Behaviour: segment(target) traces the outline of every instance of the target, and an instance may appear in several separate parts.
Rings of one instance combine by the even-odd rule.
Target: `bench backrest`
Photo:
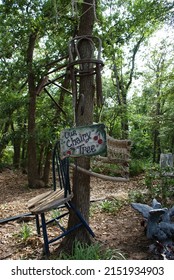
[[[62,189],[64,189],[64,195],[66,198],[67,194],[70,194],[71,192],[70,186],[69,167],[69,158],[67,157],[61,158],[60,155],[60,141],[58,141],[55,145],[53,151],[52,163],[53,177],[53,186],[54,190],[56,190],[58,186],[58,181],[59,183],[59,187]]]

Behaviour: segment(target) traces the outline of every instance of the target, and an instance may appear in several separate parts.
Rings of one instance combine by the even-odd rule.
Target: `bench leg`
[[[44,245],[44,251],[47,256],[49,256],[50,252],[49,251],[49,247],[48,238],[45,219],[45,214],[43,213],[41,213],[42,228],[43,233]]]
[[[85,227],[92,236],[93,237],[95,237],[95,235],[91,228],[90,227],[81,214],[80,211],[75,208],[73,204],[69,201],[67,204],[69,204],[69,205],[73,210],[76,214],[83,225],[84,227],[85,225]]]
[[[36,220],[36,224],[37,234],[40,235],[40,227],[39,216],[37,213],[35,216]]]

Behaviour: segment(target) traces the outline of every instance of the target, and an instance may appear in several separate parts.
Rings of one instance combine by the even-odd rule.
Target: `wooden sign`
[[[106,133],[104,124],[97,124],[88,126],[81,127],[77,127],[69,129],[66,129],[61,132],[60,139],[60,151],[61,157],[68,156],[78,157],[83,156],[92,156],[101,154],[105,154],[107,149],[106,140]]]

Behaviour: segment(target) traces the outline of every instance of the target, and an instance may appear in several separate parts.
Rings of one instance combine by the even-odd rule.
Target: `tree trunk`
[[[36,142],[35,123],[36,103],[36,98],[35,91],[31,90],[29,92],[29,101],[28,120],[28,183],[31,188],[37,187],[39,178],[37,165],[36,146]]]
[[[28,76],[28,78],[29,98],[28,117],[28,183],[29,187],[33,188],[38,187],[43,187],[44,185],[42,181],[39,178],[38,170],[37,165],[37,159],[36,138],[36,125],[35,121],[36,115],[36,105],[37,91],[35,77],[33,66],[33,57],[34,49],[37,37],[37,33],[34,33],[30,35],[29,39],[29,43],[27,53]]]
[[[0,140],[0,163],[3,156],[3,152],[7,145],[9,141],[9,140],[6,136],[7,133],[10,125],[10,121],[7,121],[4,125],[2,131],[2,136]]]
[[[76,110],[76,126],[89,125],[93,123],[93,115],[94,93],[95,89],[94,82],[94,77],[91,75],[83,75],[80,77],[79,96],[83,95],[84,99],[84,104],[83,113],[80,106],[77,106]],[[89,222],[90,191],[90,176],[75,170],[73,182],[73,195],[74,193],[73,202],[75,205],[81,212],[86,221]],[[94,22],[94,1],[92,0],[85,1],[82,5],[82,15],[80,19],[80,23],[78,36],[88,35],[92,35],[93,26]],[[91,242],[90,238],[88,233],[84,227],[80,227],[80,228],[70,235],[66,237],[62,244],[65,249],[71,250],[75,239],[88,244]],[[90,58],[93,51],[91,45],[88,40],[83,39],[80,43],[79,50],[81,58]],[[88,170],[90,167],[90,158],[80,158],[76,160],[78,165]],[[78,221],[76,217],[72,212],[69,219],[69,226],[71,226]]]
[[[48,186],[49,180],[50,169],[52,154],[52,145],[48,145],[47,149],[46,147],[46,153],[45,151],[46,156],[45,161],[43,173],[43,177],[42,178],[46,186],[47,184]]]
[[[159,163],[160,159],[161,148],[160,145],[160,128],[159,117],[161,114],[161,108],[160,101],[157,101],[156,108],[156,112],[157,120],[155,124],[154,134],[154,138],[153,141],[154,139],[153,155],[153,162],[155,163]],[[158,90],[157,95],[158,99],[160,96],[160,90]]]
[[[27,164],[27,145],[26,140],[27,128],[26,123],[27,123],[26,119],[24,119],[23,130],[24,131],[23,134],[23,138],[21,144],[21,160],[20,165],[24,173],[25,172],[26,174]]]
[[[129,133],[128,115],[127,108],[127,93],[122,93],[122,98],[121,113],[121,138],[124,139],[128,139]]]
[[[112,59],[114,63],[113,66],[113,71],[114,85],[116,88],[116,94],[118,102],[118,106],[120,107],[121,130],[121,138],[124,139],[128,139],[129,133],[129,129],[128,114],[127,109],[128,111],[127,104],[127,94],[130,87],[132,83],[134,73],[135,63],[135,59],[138,51],[144,39],[144,35],[142,33],[142,35],[136,43],[133,48],[132,57],[131,55],[130,62],[130,66],[129,75],[124,77],[123,72],[123,63],[124,59],[122,56],[122,60],[121,65],[117,66],[117,57],[115,52],[113,56],[112,54]]]
[[[14,152],[13,161],[14,168],[17,168],[17,170],[20,166],[20,158],[21,144],[21,140],[20,138],[16,138],[15,140],[14,138],[13,144],[14,148]]]
[[[113,72],[115,82],[114,84],[116,88],[116,93],[119,109],[120,107],[120,113],[121,131],[121,139],[128,139],[128,133],[129,129],[127,113],[127,91],[124,86],[124,82],[123,79],[122,74],[119,73],[116,63],[114,63]],[[115,56],[114,55],[113,60],[116,60]]]
[[[39,153],[38,162],[38,171],[39,177],[42,177],[43,173],[42,175],[43,170],[42,166],[43,167],[44,152],[45,148],[44,150],[45,146],[44,148],[44,143],[40,145]]]

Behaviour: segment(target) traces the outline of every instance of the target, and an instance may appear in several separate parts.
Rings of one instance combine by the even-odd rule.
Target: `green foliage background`
[[[147,48],[146,63],[146,71],[141,71],[137,66],[136,57],[143,47],[147,46],[150,36],[158,29],[164,25],[173,26],[173,5],[172,1],[152,0],[144,1],[140,0],[130,1],[106,1],[96,1],[96,14],[95,35],[100,37],[102,41],[102,55],[105,65],[102,73],[103,83],[104,104],[102,108],[95,107],[94,121],[105,123],[108,133],[115,138],[120,139],[127,137],[132,141],[132,149],[131,153],[132,159],[135,163],[133,169],[139,165],[138,161],[157,161],[159,152],[173,152],[174,137],[173,122],[174,117],[173,108],[174,99],[173,91],[174,87],[173,76],[173,43],[172,39],[161,42],[158,49]],[[40,79],[52,71],[53,67],[60,66],[60,62],[54,62],[67,55],[69,42],[76,33],[81,15],[81,1],[77,1],[76,5],[72,7],[73,1],[47,0],[37,0],[33,1],[20,0],[16,1],[2,1],[0,5],[0,72],[1,76],[0,83],[0,163],[2,167],[6,163],[14,164],[14,149],[16,141],[20,144],[20,167],[27,159],[27,144],[28,94],[27,79],[28,69],[26,56],[29,37],[33,32],[38,31],[37,44],[34,51],[34,62],[33,66],[37,84]],[[61,88],[52,84],[48,88],[51,95],[62,108],[66,115],[61,112],[47,94],[43,90],[37,98],[36,135],[37,140],[38,158],[42,147],[46,148],[54,143],[59,136],[60,131],[65,127],[73,126],[73,114],[72,95],[64,91],[64,99],[61,105],[60,100],[62,92]],[[143,82],[140,96],[135,85],[140,77]],[[51,79],[64,73],[63,69],[50,75]],[[126,122],[129,131],[122,131]],[[59,85],[63,85],[63,78],[59,80]],[[70,82],[67,90],[72,91]],[[128,98],[131,90],[132,99]],[[156,148],[157,142],[160,147]]]

